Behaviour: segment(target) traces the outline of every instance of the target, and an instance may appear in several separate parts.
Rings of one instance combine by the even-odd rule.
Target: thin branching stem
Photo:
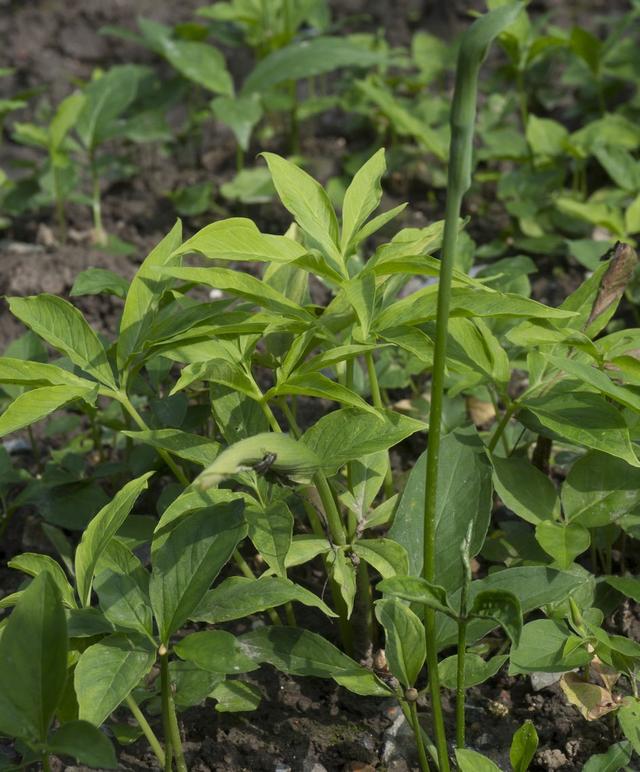
[[[161,767],[165,766],[165,754],[159,741],[141,710],[131,695],[127,695],[126,703],[143,732]]]

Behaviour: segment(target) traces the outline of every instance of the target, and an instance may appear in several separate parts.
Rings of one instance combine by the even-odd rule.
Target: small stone
[[[493,742],[491,735],[487,733],[483,733],[475,739],[475,745],[480,748],[486,748],[491,746]]]
[[[372,765],[364,762],[358,761],[352,761],[347,763],[344,768],[346,772],[375,772],[375,767]]]
[[[535,672],[530,674],[530,678],[532,687],[535,691],[539,691],[543,689],[551,686],[559,681],[562,674],[560,673],[555,673]]]
[[[568,760],[564,753],[558,749],[546,749],[539,752],[535,757],[538,764],[543,768],[549,770],[556,770],[561,768],[568,763]]]
[[[281,762],[277,762],[274,768],[274,772],[291,772],[291,767]]]

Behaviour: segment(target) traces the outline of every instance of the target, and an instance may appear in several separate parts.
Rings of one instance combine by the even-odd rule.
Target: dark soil
[[[255,713],[217,714],[210,704],[184,713],[185,747],[189,770],[308,772],[387,770],[397,772],[418,768],[411,736],[400,724],[398,709],[388,701],[359,698],[329,682],[312,679],[292,679],[265,668],[249,678],[264,694],[263,704]],[[212,124],[196,154],[176,162],[152,146],[136,151],[141,173],[104,191],[105,230],[136,247],[130,258],[97,250],[89,241],[90,217],[88,207],[72,206],[69,211],[71,237],[67,245],[58,245],[53,235],[54,225],[50,211],[15,221],[0,242],[0,295],[27,295],[46,292],[67,297],[76,275],[89,266],[108,268],[127,277],[174,223],[175,213],[166,192],[201,180],[212,180],[216,188],[234,174],[233,145],[225,129]],[[0,0],[0,65],[16,68],[14,77],[1,81],[2,97],[24,88],[41,87],[52,104],[66,96],[74,79],[87,79],[94,68],[127,62],[151,63],[154,58],[140,47],[98,34],[99,27],[108,24],[134,28],[138,14],[168,23],[189,20],[204,0],[152,0],[84,2],[77,0]],[[498,676],[486,685],[469,690],[468,737],[471,745],[494,759],[503,768],[508,768],[508,750],[512,735],[527,717],[535,721],[541,746],[531,769],[578,771],[591,754],[604,751],[615,738],[603,735],[604,722],[587,723],[566,701],[557,685],[534,693],[528,679]],[[480,1],[378,0],[333,0],[334,15],[343,19],[345,31],[383,29],[392,44],[404,44],[418,27],[451,38],[470,9],[484,7]],[[305,126],[301,153],[316,160],[321,180],[334,174],[347,143],[340,122],[325,120],[316,136]],[[24,549],[47,549],[34,517],[17,515],[0,548],[4,559]],[[97,330],[109,337],[115,333],[122,302],[106,296],[73,299]],[[157,769],[143,741],[120,750],[120,770]],[[274,204],[244,210],[268,231],[281,232],[288,224],[282,209]],[[561,286],[550,277],[540,277],[535,296],[556,304],[573,288],[576,277],[568,275]],[[24,330],[3,305],[0,309],[0,350]],[[422,226],[443,213],[426,204],[424,194],[407,217],[406,225]],[[612,4],[592,1],[563,4],[568,25],[578,21],[585,7],[600,12]],[[1,165],[7,167],[25,152],[3,137]],[[388,206],[398,203],[413,188],[398,179],[391,184]],[[19,581],[15,572],[0,568],[0,586],[4,592],[14,591]],[[185,221],[188,234],[213,218],[208,215]],[[556,3],[531,3],[541,12]],[[446,703],[448,721],[452,722],[453,704]],[[230,65],[240,70],[247,64],[239,60]],[[18,120],[30,120],[27,110]]]

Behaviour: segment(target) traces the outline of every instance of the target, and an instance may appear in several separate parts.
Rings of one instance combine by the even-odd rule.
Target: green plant
[[[32,177],[20,181],[25,194],[20,196],[18,190],[9,193],[8,202],[17,210],[54,202],[60,239],[66,239],[66,223],[65,206],[68,199],[91,205],[93,220],[93,237],[96,244],[105,245],[107,238],[102,221],[101,182],[111,175],[122,176],[127,165],[108,151],[109,144],[115,140],[141,142],[166,140],[168,136],[163,114],[166,104],[159,93],[150,69],[135,65],[121,65],[99,74],[82,89],[72,93],[59,104],[46,126],[16,122],[13,126],[13,139],[19,143],[40,148],[47,152],[47,161],[42,167],[36,166]],[[89,196],[77,193],[85,168],[88,176]]]

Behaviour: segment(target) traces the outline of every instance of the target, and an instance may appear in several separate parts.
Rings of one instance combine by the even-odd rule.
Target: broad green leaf
[[[293,515],[286,502],[281,500],[274,500],[264,506],[250,506],[245,509],[245,515],[248,526],[248,536],[258,552],[268,565],[278,576],[286,578],[286,567],[285,560],[291,545],[293,532],[294,520]]]
[[[240,639],[225,630],[209,630],[190,634],[183,638],[174,646],[174,650],[181,659],[188,661],[207,671],[223,675],[237,673],[244,673],[256,670],[259,666],[255,659],[246,653]]]
[[[114,295],[123,299],[126,297],[130,284],[126,279],[110,270],[99,268],[88,268],[77,275],[70,291],[70,296],[78,296],[103,294]]]
[[[425,635],[423,623],[410,608],[396,599],[385,599],[377,602],[375,606],[376,617],[385,630],[385,652],[391,673],[406,687],[413,687],[425,662]]]
[[[543,397],[529,398],[522,403],[533,414],[534,422],[530,422],[528,414],[519,413],[519,419],[533,431],[544,432],[545,429],[575,444],[603,452],[622,459],[638,468],[640,464],[631,444],[628,427],[621,412],[599,395],[583,391],[569,390],[569,382],[564,382],[565,386],[562,390],[554,388]]]
[[[103,507],[91,521],[83,534],[75,555],[75,569],[77,589],[80,602],[83,607],[90,607],[92,584],[95,571],[98,561],[112,539],[125,521],[141,492],[147,488],[147,481],[154,472],[149,472],[131,481],[118,491],[110,502]]]
[[[304,321],[310,322],[312,318],[308,312],[285,296],[262,281],[248,274],[224,268],[166,268],[161,271],[162,275],[176,279],[205,285],[246,299],[260,306],[285,316]]]
[[[311,176],[294,164],[275,154],[264,152],[263,156],[267,162],[275,186],[282,203],[295,218],[300,228],[321,246],[336,267],[341,265],[341,258],[338,246],[339,230],[335,212],[326,192]]]
[[[545,605],[565,600],[585,584],[585,577],[566,572],[561,572],[549,567],[537,566],[519,566],[492,573],[485,578],[471,582],[469,601],[471,605],[476,594],[483,591],[496,589],[514,593],[520,602],[522,613],[526,614]],[[443,616],[439,621],[437,633],[438,650],[455,645],[457,638],[456,622]],[[467,629],[467,640],[469,644],[477,640],[497,625],[493,622],[478,619],[470,622]],[[452,595],[451,602],[455,609],[459,603],[459,591]]]
[[[90,404],[94,403],[97,395],[95,386],[90,388],[64,385],[44,386],[24,392],[11,402],[0,416],[0,437],[30,425],[36,422],[69,403],[81,399]]]
[[[548,520],[537,524],[535,533],[536,539],[540,545],[554,560],[560,569],[567,569],[578,555],[586,551],[589,547],[591,539],[588,529],[576,522],[561,523]]]
[[[473,430],[456,430],[443,437],[440,453],[436,515],[436,568],[435,581],[450,591],[460,588],[463,577],[463,568],[460,556],[460,548],[466,536],[470,521],[474,523],[470,547],[471,557],[478,553],[484,541],[489,521],[492,501],[491,469],[484,452],[484,446]],[[423,557],[423,510],[426,458],[426,451],[419,458],[411,473],[403,491],[389,536],[404,546],[408,553],[410,574],[419,575],[422,569]]]
[[[505,505],[524,520],[535,525],[542,521],[551,519],[559,513],[559,499],[555,487],[549,478],[525,459],[515,457],[501,458],[494,455],[491,459],[493,470],[493,480],[496,491]]]
[[[212,690],[224,681],[224,676],[216,673],[207,672],[191,662],[173,659],[169,664],[169,676],[176,706],[178,710],[201,704],[209,697]]]
[[[340,246],[343,256],[348,255],[353,241],[357,239],[358,232],[372,213],[378,208],[382,196],[381,179],[386,170],[385,155],[384,148],[381,148],[356,172],[345,194],[342,209],[342,228]]]
[[[91,390],[95,389],[95,383],[87,379],[82,378],[69,371],[55,365],[39,362],[9,357],[0,357],[0,383],[7,383],[33,387],[42,386],[56,386],[63,385]]]
[[[640,603],[640,579],[627,576],[606,576],[606,582],[617,590],[633,600],[637,603]]]
[[[640,754],[640,700],[632,697],[627,697],[624,701],[622,706],[618,711],[617,715],[619,724],[625,736],[632,746],[635,752]]]
[[[262,699],[262,692],[254,685],[238,680],[226,680],[214,688],[209,696],[218,702],[215,707],[216,712],[230,712],[251,711],[257,709]]]
[[[141,351],[149,335],[162,296],[170,282],[166,279],[159,278],[155,268],[179,262],[179,258],[172,255],[182,240],[182,227],[179,220],[167,235],[148,255],[138,270],[131,283],[127,294],[119,328],[119,336],[117,346],[117,359],[119,371],[124,371],[132,356]]]
[[[613,744],[605,753],[592,755],[587,761],[583,768],[583,772],[618,772],[622,769],[625,769],[630,762],[633,754],[633,749],[631,745],[627,740]]]
[[[508,659],[508,655],[495,656],[486,661],[476,654],[469,652],[464,653],[464,687],[468,688],[483,683],[496,674]],[[453,655],[440,661],[438,665],[438,670],[441,685],[450,689],[455,689],[457,685],[457,655]]]
[[[379,426],[384,426],[384,418],[380,412],[352,390],[318,372],[295,374],[291,376],[285,381],[270,389],[264,396],[267,401],[274,396],[291,395],[309,396],[332,401],[367,412],[377,420]]]
[[[360,539],[353,544],[353,550],[357,556],[369,564],[385,579],[398,575],[403,576],[408,573],[408,556],[404,547],[391,539],[382,538]]]
[[[301,535],[299,536],[294,536],[286,561],[287,568],[289,568],[307,563],[319,555],[323,555],[332,550],[332,545],[326,538],[322,538],[309,535]]]
[[[616,522],[622,517],[637,510],[640,506],[640,471],[621,460],[603,453],[589,452],[574,463],[562,487],[561,494],[563,510],[568,521],[578,523],[587,528],[604,526]]]
[[[386,579],[379,583],[377,588],[380,592],[429,607],[442,612],[453,614],[453,608],[450,604],[445,588],[431,583],[421,577],[411,576],[397,576]]]
[[[77,763],[84,764],[91,768],[110,769],[118,769],[118,763],[112,743],[105,734],[89,722],[81,720],[75,720],[66,723],[59,727],[47,742],[47,751],[53,754],[72,757]]]
[[[343,37],[332,37],[327,36],[295,42],[270,54],[260,61],[244,82],[242,90],[243,94],[262,93],[283,82],[292,80],[297,81],[345,67],[368,68],[383,61],[381,55]]]
[[[475,596],[469,613],[474,616],[493,619],[503,628],[514,645],[518,644],[522,628],[522,610],[517,596],[509,591],[492,589],[478,592]]]
[[[270,432],[272,433],[261,433],[237,442],[222,452],[210,466],[204,470],[197,479],[198,486],[204,490],[220,483],[227,477],[252,468],[263,460],[269,454],[276,454],[269,469],[287,475],[294,475],[298,472],[305,474],[308,480],[322,466],[319,456],[306,444],[283,433]]]
[[[593,387],[607,397],[635,411],[640,413],[640,396],[629,389],[616,384],[602,371],[590,365],[572,359],[543,354],[548,362],[557,368],[584,383]]]
[[[526,139],[533,153],[544,158],[551,158],[563,155],[566,151],[569,133],[563,125],[554,120],[545,118],[540,118],[530,113],[528,120],[526,130]]]
[[[363,241],[371,236],[406,209],[407,205],[403,203],[393,208],[374,217],[361,227],[357,234],[353,238],[353,247],[357,246]]]
[[[214,346],[206,346],[211,349],[210,353],[211,359],[199,362],[195,362],[183,368],[179,378],[170,393],[172,395],[198,381],[204,381],[221,384],[244,394],[252,399],[259,401],[263,396],[254,380],[241,363],[233,361],[226,361],[217,357]]]
[[[606,229],[616,236],[624,239],[624,221],[621,211],[601,201],[591,200],[584,202],[562,195],[555,198],[555,204],[561,215],[566,215]]]
[[[585,62],[594,76],[598,75],[600,69],[604,47],[603,43],[593,34],[582,27],[574,26],[569,37],[569,44],[573,52]]]
[[[235,217],[219,221],[206,226],[185,242],[173,253],[181,255],[196,252],[210,259],[234,261],[287,263],[306,254],[306,248],[291,238],[261,233],[253,221],[246,218]]]
[[[33,577],[37,577],[42,572],[48,572],[53,582],[56,586],[60,594],[61,599],[64,605],[70,608],[76,608],[77,606],[73,589],[70,584],[62,568],[59,563],[48,555],[35,553],[24,553],[10,559],[7,563],[8,567],[21,571]]]
[[[316,454],[324,468],[338,469],[346,463],[376,452],[388,449],[414,433],[425,430],[426,426],[423,422],[403,416],[395,411],[379,411],[377,416],[351,408],[346,408],[331,412],[322,418],[306,431],[301,440],[304,445]]]
[[[342,290],[353,309],[360,325],[363,340],[368,340],[375,307],[376,295],[375,277],[371,273],[363,275],[359,275],[342,284]]]
[[[519,295],[478,288],[454,287],[451,294],[451,317],[486,317],[566,319],[573,317],[572,312],[547,306]],[[376,326],[379,330],[404,324],[417,325],[436,318],[437,310],[437,286],[430,286],[391,304],[381,311],[376,320]]]
[[[286,377],[295,368],[296,373],[303,374],[319,371],[329,367],[335,367],[335,365],[342,362],[349,361],[361,355],[382,348],[379,344],[348,344],[341,346],[337,346],[321,353],[302,363],[298,364],[297,358],[289,363],[285,362],[281,370]],[[285,371],[287,364],[289,364],[289,368]]]
[[[523,628],[519,644],[511,649],[511,673],[542,672],[566,672],[574,668],[581,667],[591,661],[592,655],[583,647],[575,648],[569,653],[565,654],[565,647],[569,637],[569,632],[566,627],[550,619],[540,619],[526,624]]]
[[[279,670],[290,675],[311,676],[334,679],[339,684],[358,694],[387,696],[390,692],[375,675],[361,666],[318,634],[305,630],[283,626],[269,626],[240,636],[239,641],[243,652],[258,664],[268,662]]]
[[[336,587],[342,599],[344,605],[346,617],[349,619],[352,614],[354,606],[357,588],[356,583],[357,579],[356,568],[350,555],[348,555],[345,549],[333,550],[326,555],[326,563],[329,577]]]
[[[215,508],[213,512],[209,509],[200,510],[180,521],[160,547],[154,551],[154,563],[149,589],[151,602],[162,642],[167,644],[171,635],[186,621],[199,604],[215,578],[231,556],[238,543],[246,534],[246,527],[242,514],[243,505],[239,500]]]
[[[382,487],[386,475],[389,469],[389,459],[387,451],[379,451],[352,462],[350,470],[350,491],[343,494],[341,498],[344,502],[356,515],[359,522],[367,520],[370,510],[375,498]]]
[[[106,570],[98,573],[94,581],[94,586],[99,602],[100,607],[105,617],[109,621],[117,628],[122,628],[151,636],[153,632],[153,621],[149,598],[133,575]]]
[[[292,601],[296,601],[308,606],[319,608],[327,617],[337,616],[322,600],[311,592],[285,578],[273,576],[264,576],[255,580],[243,577],[231,577],[225,580],[216,588],[207,592],[202,601],[191,615],[193,621],[202,621],[214,624],[247,617]]]
[[[183,459],[206,467],[214,461],[220,450],[220,444],[208,438],[169,428],[170,429],[161,429],[138,431],[122,431],[121,434],[156,448],[163,449]]]
[[[625,212],[625,225],[626,231],[630,234],[635,234],[640,232],[640,192],[628,206]]]
[[[515,733],[512,740],[509,756],[513,768],[513,772],[526,772],[534,756],[538,746],[538,736],[534,726],[530,720],[526,720]]]
[[[617,186],[631,193],[637,193],[640,189],[640,165],[629,151],[622,147],[613,145],[599,144],[594,149],[594,155]]]
[[[456,749],[455,754],[458,767],[460,772],[500,772],[500,768],[492,761],[478,752],[468,749]]]
[[[56,708],[63,694],[67,673],[67,630],[64,612],[58,590],[49,572],[44,571],[22,592],[0,638],[0,732],[11,737],[21,739],[30,743],[34,741],[44,742]]]
[[[103,724],[107,718],[126,698],[131,692],[150,671],[156,659],[156,651],[144,637],[135,635],[113,634],[90,646],[81,655],[75,670],[74,682],[79,708],[79,717],[97,726]]]
[[[83,609],[71,609],[67,614],[68,638],[92,638],[95,636],[101,636],[115,632],[113,625],[105,618],[100,610],[93,608],[87,608]]]
[[[161,54],[186,78],[214,93],[231,96],[234,90],[231,76],[227,69],[223,55],[214,47],[203,42],[187,40],[179,40],[163,37]]]
[[[114,132],[116,121],[135,99],[141,80],[149,74],[148,68],[136,65],[119,65],[113,67],[88,85],[84,92],[84,104],[75,125],[75,129],[84,147],[92,151]]]
[[[217,120],[229,127],[232,131],[240,148],[246,152],[248,150],[252,132],[262,117],[263,112],[259,94],[252,93],[245,96],[220,96],[211,101],[210,105],[213,113]]]
[[[503,346],[493,334],[487,324],[481,319],[454,318],[449,321],[449,335],[448,356],[453,360],[460,360],[467,366],[487,377],[502,388],[506,388],[511,375],[509,360]]]
[[[50,151],[55,152],[60,148],[68,133],[74,126],[86,100],[85,95],[78,91],[75,91],[63,100],[60,103],[48,127],[49,143]]]
[[[88,324],[79,310],[62,298],[46,294],[36,296],[7,298],[11,312],[52,346],[67,355],[72,362],[108,387],[115,389],[116,385],[106,352],[97,335]]]

